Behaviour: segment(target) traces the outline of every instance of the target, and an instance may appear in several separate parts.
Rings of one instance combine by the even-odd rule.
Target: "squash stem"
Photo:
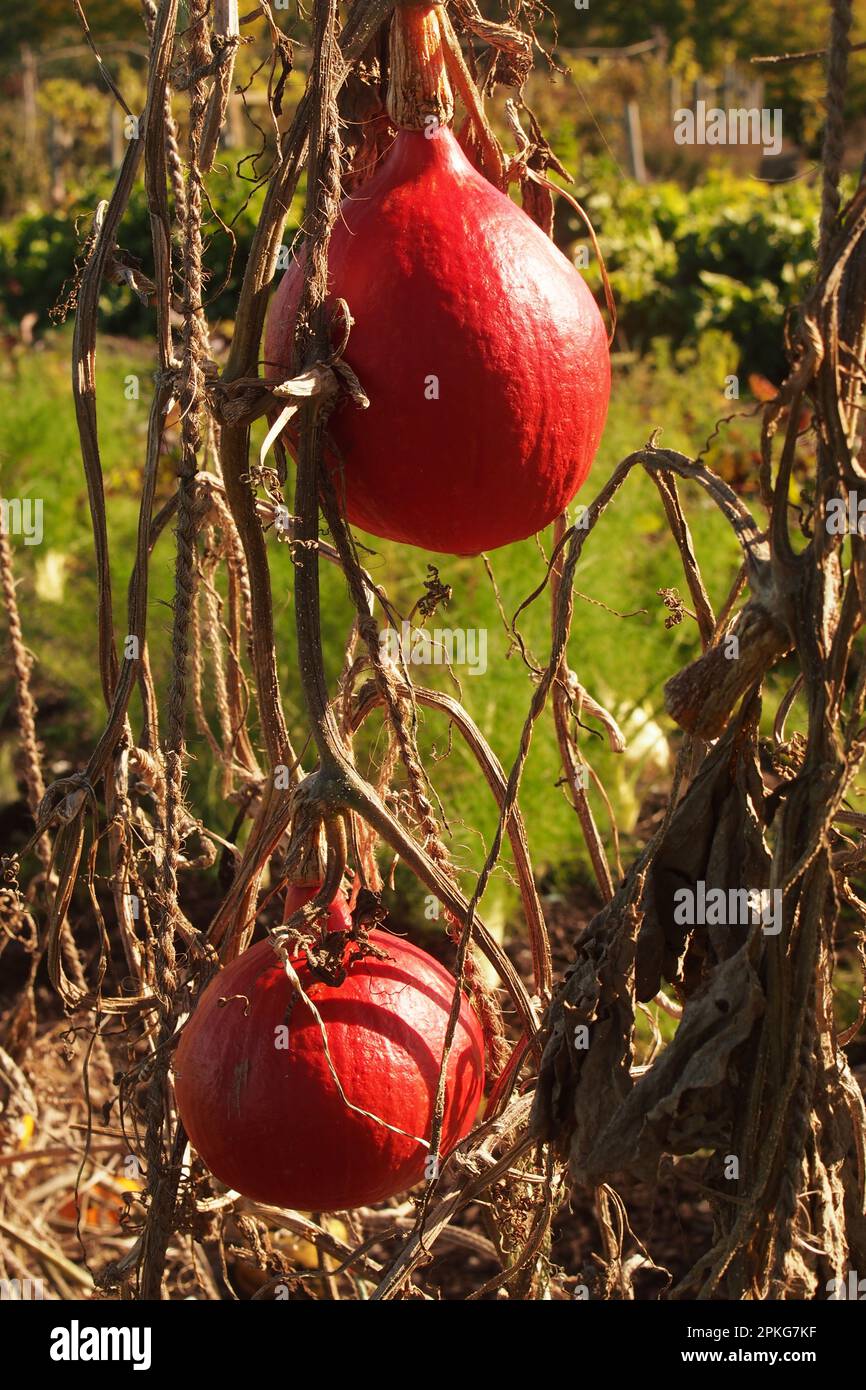
[[[387,107],[390,118],[400,128],[423,131],[432,137],[441,126],[451,126],[454,110],[453,96],[446,66],[445,45],[439,17],[440,4],[404,3],[396,6],[390,30],[390,70]]]

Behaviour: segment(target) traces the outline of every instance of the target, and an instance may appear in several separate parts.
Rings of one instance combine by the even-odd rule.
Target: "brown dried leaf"
[[[676,892],[684,888],[694,892],[699,881],[715,889],[764,889],[769,882],[770,858],[762,829],[764,792],[757,756],[757,721],[760,707],[756,701],[749,703],[727,733],[708,754],[675,813],[652,867],[637,948],[637,998],[644,1002],[656,997],[663,980],[683,985],[688,994],[697,987],[708,962],[723,961],[743,944],[748,930],[747,926],[688,926],[675,922]]]
[[[601,1131],[584,1159],[577,1145],[577,1134],[572,1143],[572,1167],[576,1180],[593,1183],[623,1170],[653,1180],[662,1154],[690,1154],[701,1148],[716,1148],[730,1131],[737,1089],[732,1076],[737,1048],[747,1041],[764,1009],[764,993],[745,946],[718,967],[704,992],[687,1003],[676,1036],[649,1071],[640,1078]]]

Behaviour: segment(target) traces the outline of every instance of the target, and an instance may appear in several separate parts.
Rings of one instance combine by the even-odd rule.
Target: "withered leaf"
[[[678,890],[686,889],[697,897],[697,884],[720,890],[763,890],[769,882],[771,859],[764,837],[764,790],[757,758],[757,722],[760,708],[758,700],[749,701],[722,739],[707,753],[704,762],[677,809],[651,868],[644,905],[644,918],[638,938],[636,972],[637,999],[644,1001],[654,998],[664,980],[682,986],[687,995],[699,989],[709,967],[739,950],[748,935],[748,925],[688,925],[675,920]]]
[[[718,1146],[731,1131],[736,1090],[731,1073],[737,1049],[745,1043],[764,1010],[764,993],[750,958],[750,947],[746,945],[718,966],[704,991],[687,1002],[677,1033],[647,1072],[640,1077],[589,1148],[581,1142],[580,1124],[572,1140],[572,1169],[576,1180],[594,1183],[622,1171],[653,1180],[662,1154],[685,1154]]]

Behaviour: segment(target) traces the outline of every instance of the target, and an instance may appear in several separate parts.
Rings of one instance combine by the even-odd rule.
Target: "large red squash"
[[[260,942],[234,960],[209,984],[182,1035],[175,1059],[176,1097],[189,1138],[211,1171],[226,1185],[262,1202],[309,1211],[346,1209],[378,1202],[409,1189],[425,1176],[426,1147],[417,1140],[429,1137],[435,1090],[455,980],[424,951],[384,931],[373,930],[369,941],[386,953],[385,958],[344,959],[348,971],[343,983],[334,987],[315,979],[304,959],[292,961],[304,989],[321,1016],[334,1069],[352,1109],[340,1095],[326,1060],[320,1028],[310,1008],[298,999],[269,941]],[[477,1018],[464,1000],[449,1064],[442,1151],[446,1154],[465,1136],[475,1119],[483,1084],[483,1042]],[[330,931],[350,926],[345,904],[338,902],[331,909]],[[291,908],[312,895],[313,888],[294,896]]]
[[[345,355],[370,399],[368,410],[343,402],[328,421],[337,453],[328,461],[349,520],[378,536],[453,554],[475,554],[530,536],[559,516],[586,478],[603,431],[611,388],[607,334],[594,299],[577,270],[522,210],[474,169],[447,127],[424,124],[422,129],[401,129],[376,174],[341,203],[329,250],[329,295],[346,301],[354,321]],[[265,342],[266,373],[271,379],[289,374],[303,267],[295,260],[274,295]],[[435,11],[421,23],[429,44]],[[394,24],[406,24],[402,5]]]

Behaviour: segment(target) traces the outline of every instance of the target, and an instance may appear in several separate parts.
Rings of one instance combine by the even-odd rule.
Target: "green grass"
[[[38,352],[19,355],[4,376],[0,417],[0,479],[4,495],[43,498],[45,538],[40,546],[14,545],[25,639],[36,655],[35,688],[41,703],[62,704],[39,728],[50,759],[85,760],[104,718],[96,666],[94,571],[87,496],[79,454],[69,380],[69,336],[63,331]],[[658,588],[684,587],[677,551],[669,538],[655,487],[642,472],[635,472],[586,543],[575,581],[579,592],[568,659],[583,685],[627,723],[635,706],[669,735],[673,729],[663,712],[663,682],[699,650],[693,621],[667,630]],[[487,629],[487,671],[474,676],[458,668],[463,700],[508,770],[515,755],[535,683],[506,635],[482,561],[435,556],[366,538],[373,551],[366,563],[401,612],[407,614],[422,592],[428,563],[436,564],[454,596],[431,626]],[[730,403],[723,398],[723,384],[737,353],[725,339],[711,337],[676,360],[660,348],[640,364],[616,369],[611,410],[601,450],[579,501],[590,501],[620,459],[646,442],[653,428],[663,427],[662,443],[695,454]],[[97,387],[118,638],[125,634],[126,590],[132,560],[153,360],[148,350],[130,341],[108,341],[99,348]],[[562,878],[586,876],[585,857],[574,815],[557,783],[560,773],[551,719],[545,714],[536,729],[521,798],[536,867]],[[495,825],[495,809],[469,754],[456,737],[447,758],[448,731],[439,717],[421,712],[422,738],[435,788],[445,808],[456,861],[477,871]],[[278,647],[286,716],[300,747],[304,741],[304,716],[296,671],[291,557],[270,533],[269,537]],[[735,541],[718,512],[698,488],[682,489],[709,593],[718,606],[739,563]],[[589,720],[581,746],[606,785],[627,832],[633,823],[640,787],[665,775],[627,754],[617,759]],[[167,689],[174,539],[169,530],[155,550],[150,574],[148,636],[159,691]],[[545,561],[536,542],[526,542],[490,555],[508,617],[545,576]],[[321,566],[325,657],[332,691],[352,613],[342,577],[328,564]],[[203,740],[191,733],[190,793],[196,811],[217,828],[226,829],[234,809],[218,805],[217,780]],[[546,591],[519,620],[528,649],[544,664],[549,652],[549,595]],[[455,690],[442,666],[415,670],[420,682]],[[510,894],[505,863],[488,908],[504,905]],[[140,379],[140,399],[125,399],[125,381],[132,372]],[[376,725],[364,744],[373,757],[380,746]],[[172,460],[167,457],[161,488],[169,494]],[[12,699],[7,667],[1,693],[7,707]],[[599,820],[605,826],[604,808],[593,793]]]

